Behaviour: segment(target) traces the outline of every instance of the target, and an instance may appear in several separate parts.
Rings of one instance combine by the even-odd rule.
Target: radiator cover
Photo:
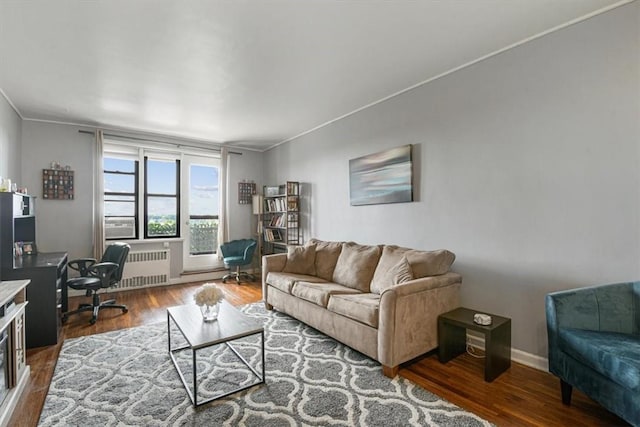
[[[170,271],[170,250],[166,249],[158,250],[134,251],[129,253],[125,266],[122,279],[115,289],[130,289],[161,285],[169,283]]]

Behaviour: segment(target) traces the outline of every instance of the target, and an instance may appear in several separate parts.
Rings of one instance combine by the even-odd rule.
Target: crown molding
[[[0,92],[6,101],[12,108],[20,118],[21,120],[25,120],[24,116],[23,116],[19,110],[15,105],[1,87],[0,90]]]
[[[569,21],[521,40],[471,61],[451,69],[387,96],[333,119],[318,125],[308,130],[274,144],[268,150],[276,147],[285,143],[290,142],[299,138],[359,112],[398,96],[418,88],[429,83],[476,64],[547,35],[556,32],[617,8],[627,4],[632,3],[637,0],[621,0],[621,1]]]

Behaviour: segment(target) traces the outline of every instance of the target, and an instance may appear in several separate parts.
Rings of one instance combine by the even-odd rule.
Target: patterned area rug
[[[383,376],[378,363],[290,317],[275,311],[267,312],[261,303],[242,307],[245,313],[262,321],[265,327],[266,383],[194,409],[167,352],[167,328],[165,322],[68,340],[64,342],[39,422],[41,426],[79,425],[122,426],[186,426],[243,425],[250,426],[326,426],[490,426],[486,421],[447,402],[404,379],[397,377],[392,380]],[[224,344],[198,352],[198,377],[203,379],[198,386],[198,395],[207,398],[255,381],[255,377]],[[258,336],[234,341],[234,346],[244,358],[261,371],[260,340]],[[182,369],[189,371],[192,359],[190,350],[178,354],[178,361]],[[177,330],[172,330],[172,344],[180,335]]]

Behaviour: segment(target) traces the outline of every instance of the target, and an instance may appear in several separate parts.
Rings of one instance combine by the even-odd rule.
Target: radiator
[[[166,250],[154,250],[130,252],[125,265],[122,279],[115,289],[129,289],[147,287],[168,284],[170,275],[170,252],[167,248]]]

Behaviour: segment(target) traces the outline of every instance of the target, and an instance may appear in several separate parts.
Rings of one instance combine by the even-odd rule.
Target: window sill
[[[109,244],[109,242],[116,242],[114,241],[123,242],[132,245],[142,244],[161,243],[168,242],[166,243],[177,242],[183,242],[185,238],[177,237],[179,238],[174,237],[170,238],[164,238],[142,239],[124,239],[120,240],[116,239],[111,239],[106,241],[106,244]]]

